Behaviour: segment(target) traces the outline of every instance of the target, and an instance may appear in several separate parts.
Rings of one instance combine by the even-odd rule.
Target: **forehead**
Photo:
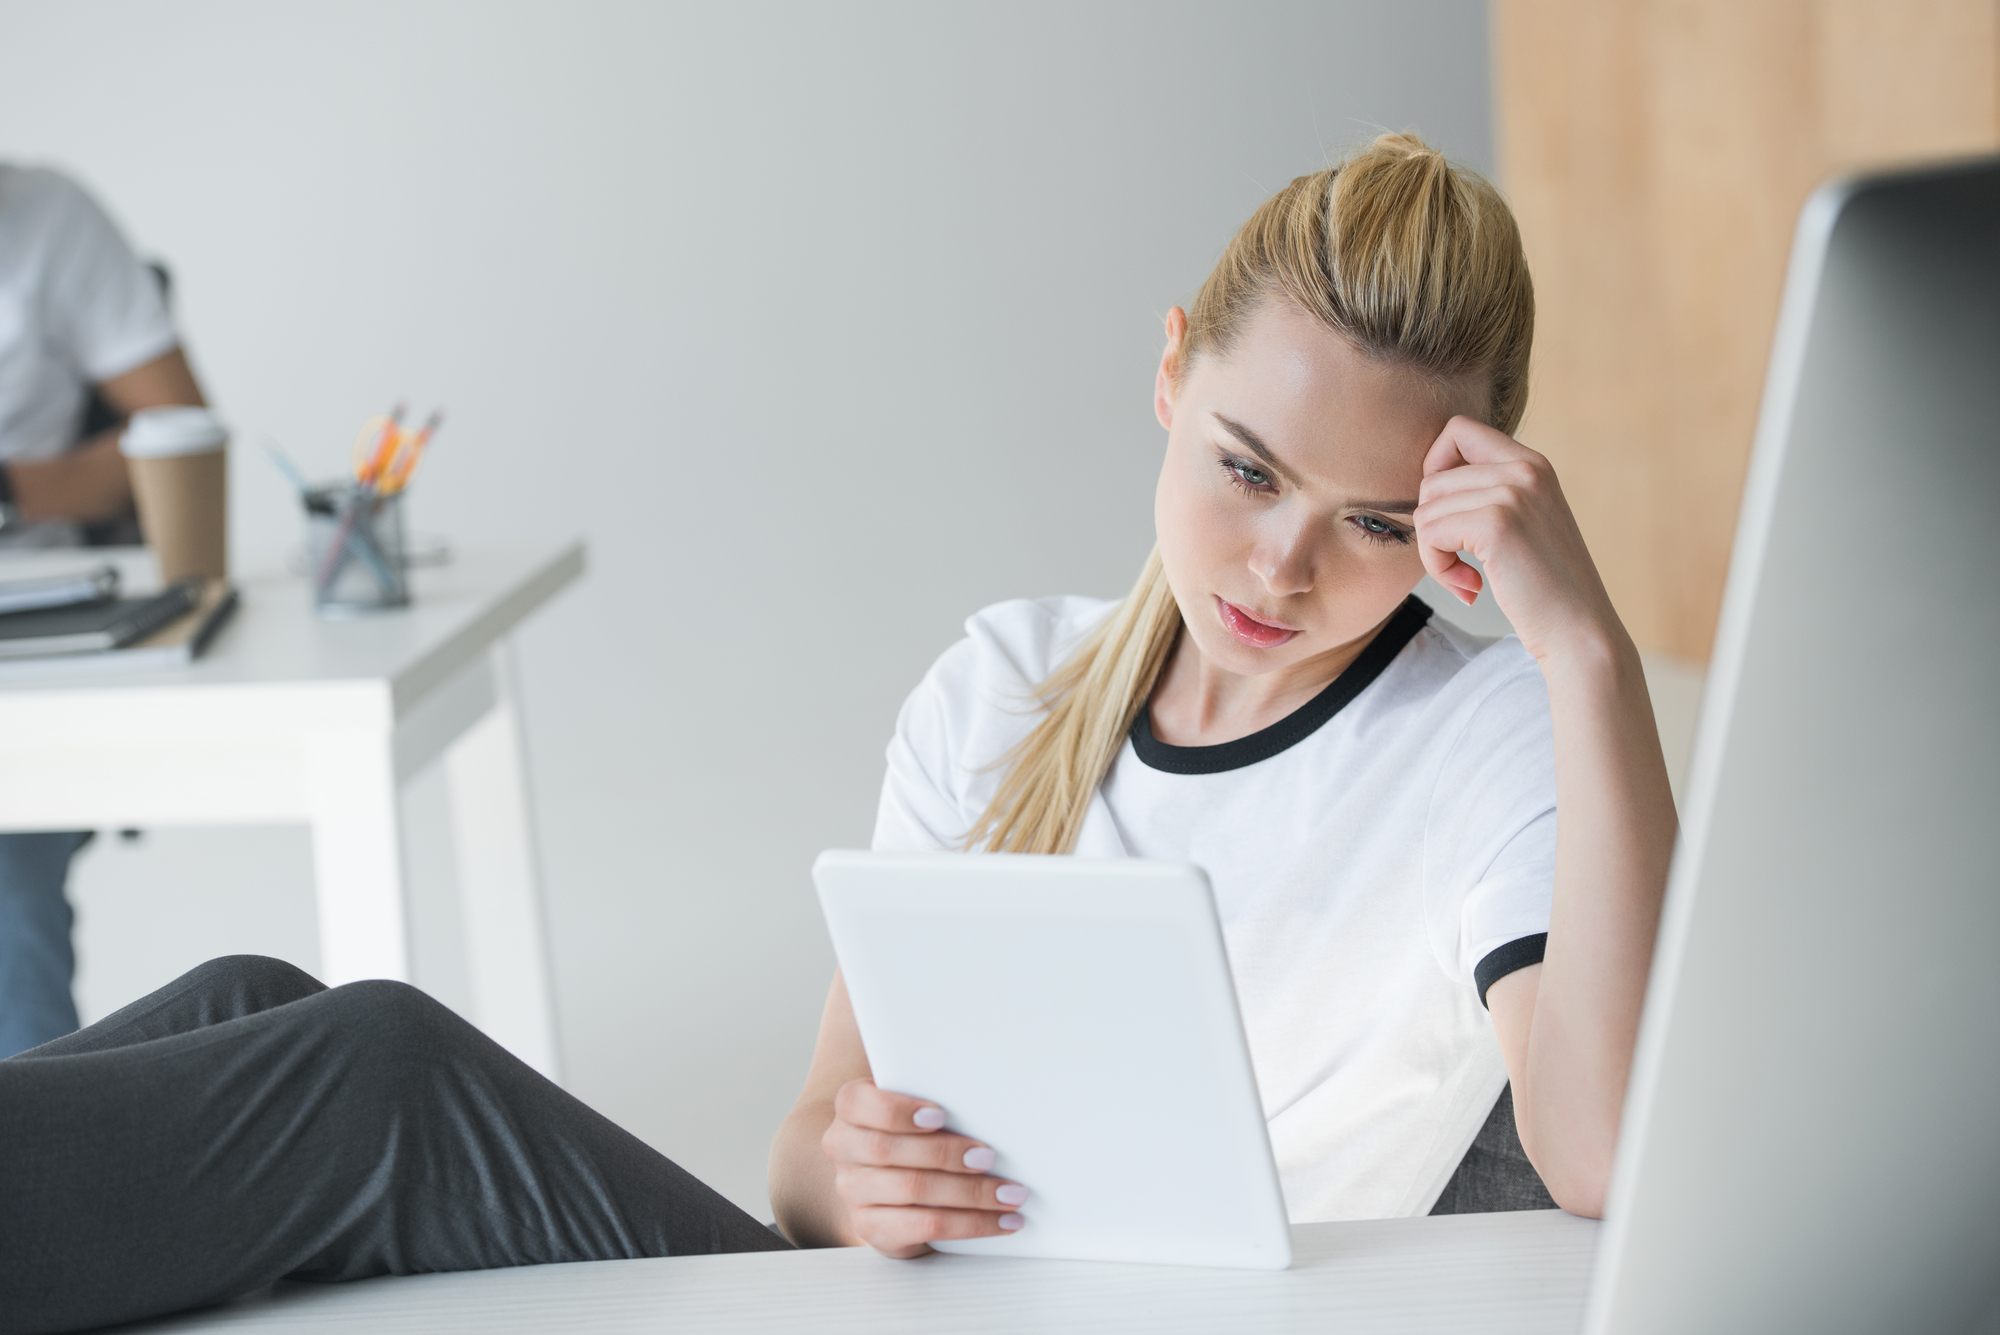
[[[1467,410],[1464,391],[1410,368],[1369,356],[1287,301],[1269,301],[1243,326],[1236,345],[1226,356],[1201,358],[1190,368],[1184,392],[1202,430],[1223,430],[1214,420],[1217,413],[1250,427],[1293,470],[1311,480],[1342,486],[1412,478],[1420,474],[1423,457],[1453,413]]]

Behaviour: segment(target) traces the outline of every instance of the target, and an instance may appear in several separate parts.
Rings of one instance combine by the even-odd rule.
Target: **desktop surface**
[[[1292,1269],[1274,1272],[946,1255],[896,1262],[864,1248],[589,1263],[369,1280],[337,1285],[288,1284],[220,1308],[126,1329],[132,1332],[280,1332],[291,1335],[373,1328],[402,1335],[568,1331],[615,1335],[679,1331],[985,1335],[989,1332],[1232,1332],[1326,1332],[1393,1335],[1572,1335],[1580,1320],[1598,1225],[1557,1211],[1294,1225]]]
[[[162,669],[132,669],[114,662],[115,654],[0,663],[0,693],[51,689],[120,690],[140,687],[302,683],[389,679],[397,696],[420,694],[464,665],[494,638],[492,622],[507,628],[583,572],[584,546],[574,540],[458,554],[448,565],[411,572],[412,606],[329,621],[314,615],[304,577],[276,572],[253,573],[235,580],[242,604],[202,657],[192,664]],[[119,566],[129,588],[144,588],[152,578],[151,564],[142,549],[63,549],[0,553],[0,577],[18,577],[107,563]]]

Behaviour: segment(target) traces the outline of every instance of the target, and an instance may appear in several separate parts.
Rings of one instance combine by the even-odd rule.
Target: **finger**
[[[1442,472],[1427,475],[1419,485],[1419,505],[1437,501],[1449,496],[1510,485],[1523,490],[1532,488],[1535,481],[1531,466],[1523,459],[1477,464],[1463,464]]]
[[[1460,558],[1460,551],[1480,555],[1492,508],[1491,491],[1471,492],[1422,503],[1414,516],[1421,560],[1433,579],[1469,606],[1473,604],[1486,583],[1479,570]]]
[[[1505,482],[1495,486],[1470,490],[1422,502],[1412,516],[1420,544],[1454,552],[1466,550],[1483,561],[1490,558],[1494,544],[1504,530],[1519,527],[1530,509],[1519,488]]]
[[[1478,570],[1464,561],[1455,553],[1445,554],[1440,549],[1426,548],[1424,555],[1425,565],[1432,578],[1465,605],[1473,605],[1483,588],[1483,578]]]
[[[855,1211],[850,1219],[856,1233],[870,1245],[892,1256],[907,1257],[922,1254],[930,1243],[1005,1235],[1019,1230],[1026,1220],[1018,1213],[1001,1214],[932,1207],[891,1207],[868,1207]]]
[[[1423,472],[1428,476],[1466,465],[1495,462],[1528,456],[1539,457],[1504,433],[1472,418],[1461,415],[1450,419],[1426,455]]]
[[[882,1206],[919,1206],[1004,1213],[1019,1208],[1030,1196],[1027,1187],[998,1178],[916,1169],[858,1167],[843,1170],[836,1181],[839,1195],[852,1209]]]
[[[1481,571],[1462,558],[1458,553],[1465,549],[1446,542],[1425,541],[1420,552],[1421,558],[1431,578],[1467,605],[1472,605],[1486,584]]]
[[[1418,532],[1419,556],[1426,571],[1436,583],[1452,591],[1468,604],[1474,599],[1466,594],[1476,596],[1481,586],[1479,572],[1459,557],[1460,547],[1438,539],[1420,528]]]
[[[944,1110],[934,1103],[912,1096],[879,1089],[872,1079],[863,1077],[844,1084],[835,1097],[835,1111],[838,1118],[849,1123],[878,1130],[908,1134],[930,1133],[944,1127],[946,1119]]]
[[[992,1168],[998,1156],[989,1146],[955,1133],[903,1134],[858,1127],[836,1117],[822,1138],[822,1149],[832,1161],[872,1166],[912,1168],[981,1175]]]
[[[1460,419],[1455,417],[1449,421],[1428,450],[1423,463],[1423,474],[1426,481],[1431,477],[1462,466],[1467,462],[1460,450],[1458,440],[1453,428]]]

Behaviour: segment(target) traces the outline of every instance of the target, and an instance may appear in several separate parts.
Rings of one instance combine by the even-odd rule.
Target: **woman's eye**
[[[1406,544],[1409,540],[1409,533],[1373,515],[1362,514],[1354,516],[1355,521],[1369,541],[1388,543]]]
[[[1225,458],[1221,461],[1225,472],[1231,475],[1232,480],[1250,490],[1262,490],[1272,487],[1271,477],[1264,471],[1237,460]]]

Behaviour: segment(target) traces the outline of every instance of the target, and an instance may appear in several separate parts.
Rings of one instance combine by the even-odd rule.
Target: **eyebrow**
[[[1233,435],[1261,461],[1294,485],[1302,485],[1298,475],[1282,462],[1262,439],[1250,428],[1218,412],[1213,414],[1216,420]],[[1418,505],[1416,500],[1363,501],[1349,501],[1348,508],[1377,511],[1390,514],[1413,514]]]

